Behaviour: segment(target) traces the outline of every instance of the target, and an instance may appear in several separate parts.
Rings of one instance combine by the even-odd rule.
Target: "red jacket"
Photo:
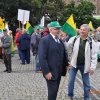
[[[20,36],[21,36],[21,32],[17,32],[15,36],[15,42],[17,46],[19,46],[19,42],[17,41]]]

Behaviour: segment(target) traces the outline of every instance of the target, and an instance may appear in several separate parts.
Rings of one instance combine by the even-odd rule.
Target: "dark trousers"
[[[47,80],[48,93],[48,100],[56,100],[57,97],[57,93],[58,91],[61,78],[60,76],[57,80],[48,80],[50,81]]]
[[[19,46],[17,46],[19,55],[20,60],[21,58],[21,51]]]
[[[30,49],[25,49],[27,50],[21,50],[21,60],[24,65],[26,60],[27,64],[31,63],[30,62]]]
[[[2,59],[2,47],[0,47],[0,59]]]
[[[11,64],[11,54],[4,54],[4,63],[7,71],[12,71]]]

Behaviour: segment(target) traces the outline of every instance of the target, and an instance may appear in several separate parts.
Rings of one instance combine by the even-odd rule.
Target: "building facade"
[[[99,15],[100,15],[100,0],[86,0],[92,2],[95,6],[96,8],[95,12],[94,13],[94,14]],[[75,3],[76,5],[80,3],[80,0],[74,0],[73,1],[75,1]],[[73,0],[66,0],[65,0],[66,4],[67,4],[71,3],[69,2]]]

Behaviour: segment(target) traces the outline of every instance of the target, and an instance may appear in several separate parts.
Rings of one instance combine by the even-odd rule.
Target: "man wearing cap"
[[[3,31],[4,35],[1,39],[2,43],[2,45],[4,56],[4,62],[6,69],[4,72],[11,73],[12,70],[11,65],[11,37],[7,34],[7,30],[5,28]]]
[[[42,38],[40,42],[38,51],[39,55],[39,63],[42,69],[43,75],[46,80],[48,89],[48,100],[56,100],[57,94],[58,91],[61,78],[61,76],[65,76],[66,74],[66,67],[68,64],[68,59],[66,57],[65,50],[64,46],[62,42],[58,37],[60,32],[61,27],[59,23],[56,21],[52,21],[54,22],[51,22],[48,26],[50,34]]]
[[[41,26],[35,26],[34,28],[34,32],[31,37],[31,48],[34,58],[34,65],[33,65],[35,68],[37,73],[41,73],[41,71],[42,73],[41,68],[38,64],[38,51],[37,53],[38,49],[38,46],[41,38],[40,27]]]

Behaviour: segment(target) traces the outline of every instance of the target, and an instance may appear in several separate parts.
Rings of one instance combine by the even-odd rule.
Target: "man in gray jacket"
[[[11,68],[11,37],[7,34],[7,30],[5,29],[3,30],[4,36],[1,38],[3,51],[4,58],[4,62],[6,69],[4,72],[11,73],[12,69]]]
[[[72,37],[68,42],[68,46],[71,47],[72,47],[72,54],[70,60],[70,68],[69,75],[68,90],[68,95],[70,99],[71,100],[73,100],[74,92],[74,84],[76,75],[78,71],[78,69],[81,73],[84,89],[84,100],[90,100],[90,96],[89,93],[91,88],[90,83],[89,75],[93,74],[96,68],[97,62],[97,58],[96,45],[94,40],[88,37],[89,30],[89,26],[87,24],[83,24],[82,26],[81,24],[80,31],[80,35],[78,36]],[[76,41],[75,39],[76,37]]]

